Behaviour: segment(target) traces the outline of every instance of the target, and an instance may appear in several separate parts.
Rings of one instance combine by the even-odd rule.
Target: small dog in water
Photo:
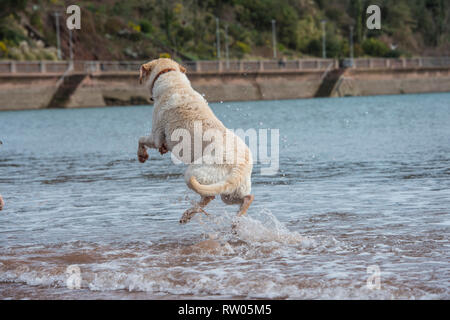
[[[142,164],[149,158],[146,148],[157,149],[162,154],[172,151],[180,141],[171,138],[176,136],[176,131],[182,129],[190,134],[191,139],[188,143],[190,154],[186,155],[187,150],[183,149],[183,155],[174,151],[173,155],[188,165],[185,175],[185,180],[189,188],[193,190],[201,196],[201,200],[191,208],[185,211],[179,223],[187,223],[196,213],[205,212],[203,208],[219,194],[226,204],[240,204],[238,215],[245,215],[254,198],[251,194],[251,176],[253,165],[251,153],[245,143],[231,131],[226,128],[210,109],[206,100],[196,91],[192,87],[187,77],[185,68],[170,59],[160,58],[147,63],[141,66],[139,80],[141,84],[145,81],[154,104],[151,135],[139,138],[137,155],[139,160]],[[212,162],[210,157],[204,155],[204,151],[209,147],[213,140],[205,141],[203,134],[200,138],[200,146],[195,146],[198,124],[204,130],[212,130],[219,133],[221,139],[214,138],[214,153],[216,161]],[[220,140],[224,142],[231,137],[234,143],[218,143]]]

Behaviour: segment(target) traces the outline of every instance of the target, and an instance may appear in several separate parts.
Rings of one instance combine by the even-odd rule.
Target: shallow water
[[[151,152],[149,161],[143,165],[136,160],[137,139],[150,130],[152,107],[125,107],[94,109],[0,112],[0,192],[7,203],[0,215],[0,298],[63,299],[72,298],[101,299],[195,298],[378,299],[450,299],[450,293],[450,124],[450,94],[420,95],[211,104],[214,111],[229,128],[280,128],[280,172],[274,176],[260,176],[258,164],[253,173],[254,202],[247,216],[238,221],[236,230],[231,229],[237,207],[227,206],[215,199],[207,208],[211,216],[198,215],[187,225],[178,225],[180,216],[198,196],[187,190],[183,180],[183,167],[172,164],[170,157]],[[367,287],[369,265],[379,268],[381,289]],[[73,279],[81,279],[80,289],[69,289]]]

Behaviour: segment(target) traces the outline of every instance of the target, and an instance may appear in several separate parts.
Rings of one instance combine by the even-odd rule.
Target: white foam
[[[281,244],[299,244],[307,247],[312,244],[312,240],[299,234],[298,232],[294,232],[289,230],[279,221],[276,218],[270,211],[266,210],[261,214],[262,220],[258,220],[248,216],[244,216],[240,217],[235,220],[235,229],[239,238],[245,241],[262,243],[267,242],[275,242]]]
[[[190,266],[182,266],[166,267],[163,263],[155,267],[141,267],[136,262],[132,267],[124,268],[120,270],[112,269],[109,262],[93,266],[82,266],[82,276],[81,289],[92,291],[111,292],[112,299],[116,291],[143,292],[159,295],[206,297],[210,296],[260,298],[315,299],[382,299],[443,298],[443,295],[433,294],[416,288],[399,291],[396,285],[392,287],[383,283],[383,290],[368,290],[364,284],[346,274],[340,273],[331,274],[327,277],[317,277],[313,279],[305,279],[300,276],[294,277],[276,272],[248,272],[246,259],[235,259],[233,265],[208,267]],[[60,289],[62,298],[67,289],[66,281],[68,276],[60,266],[50,266],[46,269],[39,267],[21,268],[0,273],[0,282],[23,283],[32,286],[46,287],[53,292],[55,296]],[[239,266],[240,262],[244,262],[244,268]],[[170,251],[170,255],[178,253]]]
[[[206,217],[204,216],[199,216],[195,219],[201,226],[206,236],[212,239],[229,239],[230,235],[234,235],[240,240],[250,243],[274,243],[286,245],[300,245],[306,248],[312,246],[316,243],[312,238],[303,236],[297,232],[288,230],[272,213],[270,210],[262,209],[259,213],[240,217],[236,217],[235,213],[224,212]],[[233,226],[232,230],[229,229]]]
[[[198,233],[183,242],[173,241],[151,244],[145,242],[110,244],[102,244],[82,242],[38,247],[10,248],[7,256],[0,266],[0,282],[6,283],[11,282],[48,288],[55,298],[61,291],[61,298],[67,290],[66,260],[60,258],[80,251],[91,258],[81,265],[81,290],[106,293],[106,297],[114,298],[121,292],[143,292],[147,294],[169,296],[176,298],[186,295],[190,297],[225,297],[308,299],[401,299],[430,297],[431,293],[418,287],[399,289],[405,283],[404,279],[396,279],[394,274],[388,273],[395,265],[384,264],[383,277],[393,279],[389,282],[383,280],[381,291],[371,291],[365,288],[367,274],[363,268],[360,274],[328,257],[340,257],[355,249],[330,237],[305,236],[296,231],[291,231],[268,210],[262,210],[258,213],[238,218],[232,213],[213,214],[209,216],[199,215],[191,221],[203,232],[203,239],[198,239]],[[444,289],[433,298],[447,298],[449,291]],[[324,257],[319,263],[315,256]],[[21,256],[20,262],[15,258]]]

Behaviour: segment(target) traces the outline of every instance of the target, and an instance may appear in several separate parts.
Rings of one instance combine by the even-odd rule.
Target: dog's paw
[[[240,226],[240,220],[238,216],[237,216],[233,218],[231,226],[231,232],[235,237],[236,235],[237,237]]]
[[[138,152],[138,158],[139,162],[144,163],[148,160],[149,156],[146,150],[144,149],[140,149]]]
[[[192,209],[187,209],[183,214],[180,220],[179,221],[180,224],[184,224],[188,223],[197,212],[196,210]]]
[[[187,224],[190,220],[190,218],[186,219],[188,218],[182,217],[179,221],[180,224]]]
[[[191,220],[193,215],[187,216],[189,215],[184,214],[183,215],[179,221],[180,224],[186,224]]]
[[[160,148],[159,146],[159,151],[161,155],[163,155],[167,153],[168,151],[167,147],[164,143]]]

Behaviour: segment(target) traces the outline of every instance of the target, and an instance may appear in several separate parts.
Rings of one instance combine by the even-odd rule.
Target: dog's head
[[[186,69],[174,60],[166,58],[160,58],[151,61],[140,66],[140,70],[139,83],[141,84],[148,79],[152,80],[161,72],[167,69],[174,69],[186,74]]]

